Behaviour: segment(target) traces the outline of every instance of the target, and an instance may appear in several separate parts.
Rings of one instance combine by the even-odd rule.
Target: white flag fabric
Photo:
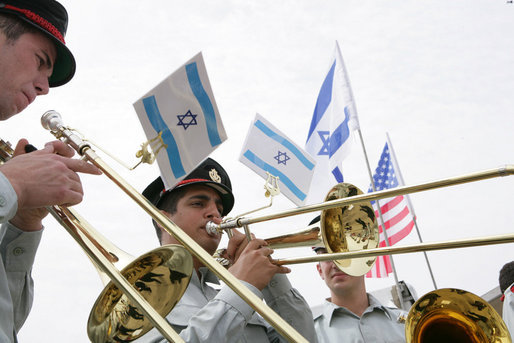
[[[255,118],[251,125],[242,150],[239,159],[243,163],[265,179],[267,179],[266,172],[279,177],[279,183],[280,191],[289,199],[298,206],[304,205],[309,189],[315,165],[315,160],[306,152],[260,115],[257,113]]]
[[[321,190],[323,195],[327,193],[332,186],[343,181],[342,169],[342,161],[349,154],[351,145],[351,133],[359,128],[357,113],[348,77],[338,43],[336,42],[334,55],[318,96],[306,142],[306,149],[316,160],[316,168],[313,181]],[[313,194],[311,199],[317,202],[325,200],[319,198],[319,194]],[[327,187],[325,191],[322,187]]]
[[[133,104],[148,139],[153,139],[159,135],[164,146],[157,154],[157,160],[166,189],[170,188],[182,179],[198,165],[227,138],[226,134],[214,97],[207,74],[202,55],[200,52],[141,98]]]

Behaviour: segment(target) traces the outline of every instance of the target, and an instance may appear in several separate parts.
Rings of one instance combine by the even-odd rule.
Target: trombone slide
[[[372,257],[386,255],[391,255],[427,251],[453,249],[497,244],[510,243],[514,243],[514,234],[501,235],[491,236],[461,240],[446,241],[429,243],[422,243],[410,245],[390,247],[386,247],[354,251],[335,253],[320,254],[315,256],[274,260],[274,263],[279,265],[296,264],[325,261],[340,260],[365,257]]]
[[[184,342],[180,336],[176,333],[167,321],[163,318],[116,268],[114,263],[118,263],[122,254],[126,258],[128,254],[117,248],[105,239],[75,211],[71,208],[60,206],[50,206],[46,208],[49,212],[67,231],[81,247],[91,260],[99,271],[102,271],[101,278],[106,281],[105,275],[120,289],[124,292],[131,302],[138,304],[140,308],[154,326],[169,340],[173,342]],[[12,158],[14,152],[9,143],[0,139],[0,164],[4,163]],[[112,327],[108,330],[110,334],[114,334],[120,322],[111,322]],[[100,341],[106,341],[105,336],[101,335]],[[192,269],[192,260],[190,268]]]
[[[338,207],[355,204],[364,201],[376,200],[395,196],[408,194],[445,187],[498,177],[510,176],[514,174],[514,165],[506,165],[501,167],[449,178],[429,182],[416,185],[399,187],[391,189],[353,196],[345,198],[327,201],[321,203],[303,206],[254,218],[237,218],[220,224],[208,223],[208,229],[214,232],[229,229],[240,228],[246,225],[303,214],[317,211],[321,211]]]
[[[47,111],[41,119],[42,125],[47,129],[58,139],[63,140],[75,149],[78,153],[96,166],[128,195],[133,200],[171,235],[172,235],[193,255],[197,257],[201,262],[218,276],[228,286],[245,301],[284,337],[291,342],[299,342],[308,343],[304,337],[299,334],[296,330],[230,273],[211,256],[197,243],[152,204],[103,161],[94,151],[69,129],[62,124],[58,113],[54,111]]]
[[[184,342],[182,338],[176,333],[170,325],[147,301],[132,285],[112,263],[117,258],[108,252],[106,255],[106,250],[98,244],[96,239],[91,239],[91,235],[94,235],[94,231],[86,231],[82,229],[84,225],[90,229],[92,228],[83,220],[80,220],[78,215],[73,209],[54,207],[48,209],[52,215],[70,234],[81,247],[97,267],[108,276],[111,281],[129,298],[131,302],[138,304],[139,309],[143,312],[154,326],[162,333],[164,337],[172,342]],[[95,337],[90,337],[96,343]],[[114,326],[112,330],[118,329]],[[78,221],[82,225],[77,225]],[[106,338],[102,335],[102,340]]]
[[[318,222],[309,226],[301,231],[282,235],[266,239],[264,240],[268,243],[268,247],[272,249],[279,249],[283,248],[316,246],[323,247],[323,239],[321,233],[321,228]]]

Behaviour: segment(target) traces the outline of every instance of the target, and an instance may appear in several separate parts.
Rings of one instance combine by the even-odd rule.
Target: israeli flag
[[[263,116],[257,114],[251,125],[242,150],[239,159],[244,164],[266,180],[267,178],[267,172],[279,178],[279,183],[280,191],[289,199],[298,206],[303,205],[307,196],[309,189],[315,165],[315,161],[312,157],[264,118]]]
[[[306,142],[306,150],[317,160],[314,182],[318,185],[318,181],[328,185],[326,192],[336,183],[343,182],[342,167],[342,161],[349,154],[351,145],[351,133],[359,128],[357,113],[349,80],[337,40],[334,55],[318,96]],[[324,201],[317,196],[314,201]]]
[[[198,165],[227,138],[208,78],[202,55],[199,53],[133,104],[142,125],[147,138],[154,141],[152,145],[166,189],[170,188],[182,179]]]

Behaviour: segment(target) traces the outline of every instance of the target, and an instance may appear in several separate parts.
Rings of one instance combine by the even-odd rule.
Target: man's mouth
[[[345,277],[349,275],[341,271],[336,271],[338,272],[334,272],[332,275],[333,279],[335,277]]]
[[[25,97],[26,97],[27,101],[27,106],[31,104],[34,101],[35,97],[30,96],[28,93],[24,92],[22,92]]]

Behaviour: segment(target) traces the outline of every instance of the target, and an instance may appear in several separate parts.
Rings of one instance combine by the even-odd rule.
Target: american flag
[[[379,201],[385,228],[386,228],[389,242],[389,245],[393,245],[408,235],[411,231],[414,225],[414,219],[408,207],[407,196],[400,195],[392,198],[380,199]],[[396,163],[392,159],[387,142],[382,153],[377,167],[373,176],[376,191],[393,188],[399,185],[398,179],[395,173],[395,167]],[[392,271],[391,261],[389,256],[381,256],[377,258],[374,266],[366,275],[366,277],[387,277]],[[380,239],[379,246],[383,247],[387,246],[377,207],[377,201],[372,202],[379,225]],[[372,191],[371,186],[368,192]]]

